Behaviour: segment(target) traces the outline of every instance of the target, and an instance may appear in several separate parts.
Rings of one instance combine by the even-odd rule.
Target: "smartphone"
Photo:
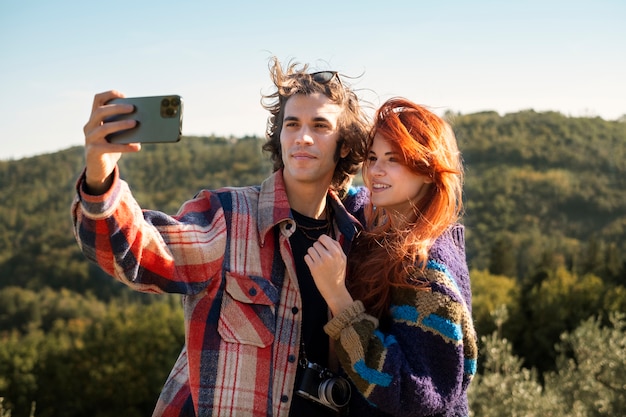
[[[122,103],[134,105],[134,111],[127,114],[117,115],[106,119],[105,122],[129,119],[137,120],[137,125],[133,128],[116,132],[106,136],[107,140],[112,143],[126,144],[138,142],[143,143],[160,143],[177,142],[181,139],[182,131],[183,101],[179,95],[164,95],[160,96],[125,98],[119,98],[111,100],[107,103]]]

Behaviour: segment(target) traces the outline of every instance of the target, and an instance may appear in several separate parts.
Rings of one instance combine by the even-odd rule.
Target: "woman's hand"
[[[339,243],[327,235],[322,235],[308,250],[307,254],[304,259],[311,272],[316,285],[334,315],[338,315],[354,301],[348,292],[345,284],[346,264],[346,257]]]
[[[93,194],[102,194],[110,188],[112,179],[112,174],[122,153],[139,151],[141,147],[140,143],[128,144],[112,144],[107,141],[106,136],[117,131],[133,128],[137,123],[133,120],[126,120],[111,122],[104,122],[109,117],[119,114],[131,113],[134,109],[132,105],[124,104],[106,104],[112,99],[125,97],[122,93],[115,91],[109,91],[95,95],[90,118],[83,128],[85,140],[86,185],[88,191]]]

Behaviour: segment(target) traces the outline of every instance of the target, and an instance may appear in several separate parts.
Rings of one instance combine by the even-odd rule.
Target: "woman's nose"
[[[373,176],[379,176],[384,175],[384,169],[382,165],[381,161],[376,160],[371,164],[369,169]]]

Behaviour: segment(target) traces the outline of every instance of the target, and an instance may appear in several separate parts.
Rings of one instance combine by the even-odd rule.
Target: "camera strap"
[[[306,354],[304,342],[301,337],[300,344],[299,364],[299,366],[306,369],[308,365],[309,362],[306,356]]]
[[[328,364],[327,369],[328,369],[335,373],[338,373],[340,367],[338,357],[335,350],[333,340],[329,336],[328,355]],[[306,369],[309,363],[306,353],[304,341],[301,337],[300,344],[299,366]],[[332,319],[332,314],[329,308],[328,313],[328,320]]]

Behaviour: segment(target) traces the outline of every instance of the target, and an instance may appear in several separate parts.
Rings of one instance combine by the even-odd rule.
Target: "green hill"
[[[573,267],[581,267],[585,256],[589,256],[589,244],[593,242],[607,250],[626,253],[626,122],[606,121],[599,118],[570,118],[554,112],[538,113],[531,110],[502,116],[491,112],[453,117],[454,126],[467,167],[466,196],[466,222],[468,226],[468,246],[473,265],[477,267],[489,266],[492,251],[504,245],[517,256],[519,279],[536,266],[536,255],[547,252],[557,252]]]
[[[483,269],[509,258],[508,274],[521,278],[537,267],[544,253],[558,253],[568,266],[619,269],[625,261],[626,245],[626,123],[592,118],[570,118],[554,112],[540,113],[526,111],[503,116],[490,112],[465,115],[448,114],[456,132],[466,167],[465,193],[468,257],[472,267]],[[73,240],[69,212],[75,181],[83,166],[83,147],[75,147],[60,152],[12,161],[0,161],[0,192],[3,202],[0,210],[0,286],[15,285],[31,288],[46,286],[83,291],[94,287],[94,282],[89,279],[88,267]],[[127,178],[141,206],[174,213],[181,203],[203,188],[260,183],[272,169],[261,149],[262,139],[250,137],[236,140],[212,137],[186,137],[178,144],[146,145],[140,153],[124,156],[120,162],[122,177]],[[612,265],[588,265],[592,242],[599,258],[610,258],[613,251],[618,259],[610,259]]]

